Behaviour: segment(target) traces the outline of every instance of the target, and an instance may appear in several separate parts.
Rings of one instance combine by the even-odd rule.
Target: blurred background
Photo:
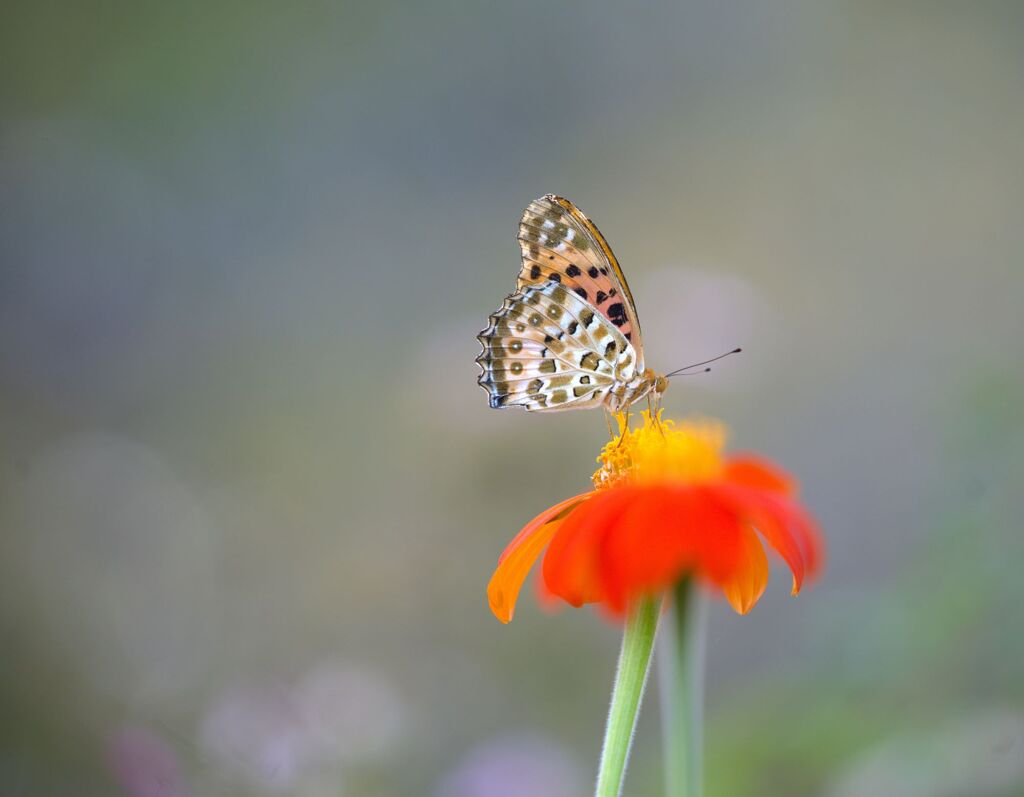
[[[820,583],[794,601],[778,569],[762,602],[745,618],[714,602],[708,622],[707,795],[1004,797],[1024,794],[1024,412],[1024,10],[1019,3],[488,3],[4,3],[0,33],[0,785],[3,795],[569,797],[590,791],[620,633],[590,609],[546,615],[527,592],[513,624],[503,627],[488,612],[484,589],[502,546],[539,510],[586,487],[606,428],[600,412],[541,415],[491,411],[476,381],[477,332],[515,283],[517,219],[528,201],[549,191],[570,197],[601,226],[630,276],[651,364],[663,372],[743,345],[709,375],[675,382],[665,401],[671,415],[714,414],[731,424],[734,447],[760,449],[798,474],[829,541],[829,567]],[[653,797],[661,790],[656,689],[649,692],[626,794]]]

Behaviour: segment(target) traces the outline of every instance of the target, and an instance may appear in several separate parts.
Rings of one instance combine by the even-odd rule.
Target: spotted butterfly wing
[[[507,297],[501,308],[489,317],[489,326],[478,336],[483,348],[477,361],[483,371],[477,381],[488,393],[491,408],[521,406],[534,412],[602,406],[618,412],[651,392],[662,393],[668,381],[644,367],[640,329],[630,291],[613,252],[594,224],[568,200],[550,194],[530,203],[521,220],[518,234],[523,259],[515,293]]]
[[[637,372],[637,355],[635,349],[615,325],[562,283],[550,280],[540,284],[529,285],[507,298],[500,309],[490,316],[490,324],[478,337],[484,348],[477,360],[483,370],[478,382],[489,392],[489,403],[492,408],[520,406],[533,411],[550,411],[594,407],[605,403],[633,379]]]
[[[521,218],[518,237],[522,255],[522,266],[518,281],[519,288],[552,280],[564,285],[593,307],[619,330],[636,351],[638,372],[644,370],[641,332],[632,296],[618,261],[598,228],[569,200],[549,194],[530,203]]]

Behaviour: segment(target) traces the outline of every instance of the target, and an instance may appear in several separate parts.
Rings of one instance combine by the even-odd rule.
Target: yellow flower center
[[[676,423],[670,420],[662,421],[660,410],[653,418],[648,411],[641,412],[644,422],[641,428],[630,430],[624,413],[616,414],[620,435],[604,446],[597,460],[601,465],[592,478],[595,488],[601,490],[625,483],[642,484],[673,482],[691,483],[714,480],[721,472],[723,467],[721,454],[727,435],[726,427],[716,420],[701,420]]]

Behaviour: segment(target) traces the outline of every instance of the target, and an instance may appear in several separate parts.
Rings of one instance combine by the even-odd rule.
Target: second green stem
[[[663,724],[663,742],[666,797],[702,797],[702,755],[704,631],[704,609],[700,596],[690,578],[680,581],[671,594],[671,607],[664,635],[659,646],[660,693]]]

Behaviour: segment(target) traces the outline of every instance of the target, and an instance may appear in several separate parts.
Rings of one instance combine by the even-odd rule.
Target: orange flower
[[[645,414],[642,428],[629,430],[622,415],[618,416],[620,436],[606,444],[597,460],[602,464],[593,477],[595,490],[572,497],[546,510],[527,524],[503,552],[487,590],[492,612],[504,623],[512,619],[518,594],[534,562],[543,552],[543,590],[575,606],[598,601],[618,616],[638,596],[656,594],[690,573],[721,591],[736,611],[744,615],[757,601],[767,585],[768,567],[762,537],[793,571],[793,595],[798,593],[805,578],[814,574],[820,565],[822,546],[814,521],[795,499],[796,483],[778,467],[754,455],[722,456],[726,429],[714,421],[675,423]]]

